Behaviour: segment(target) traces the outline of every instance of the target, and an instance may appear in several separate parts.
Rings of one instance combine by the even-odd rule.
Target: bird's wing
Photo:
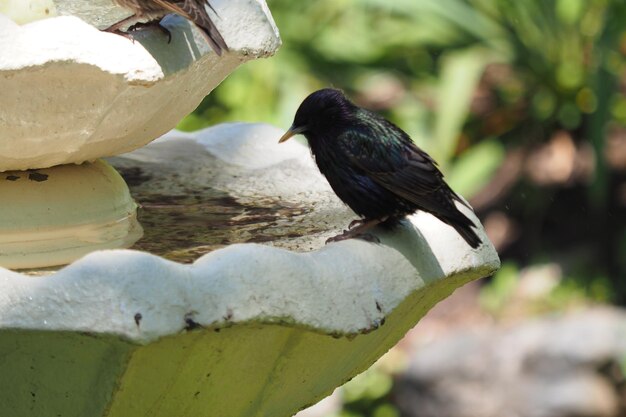
[[[436,163],[429,155],[414,144],[408,135],[394,125],[380,118],[375,126],[369,124],[356,129],[347,130],[337,138],[337,144],[350,161],[363,171],[375,182],[397,195],[420,206],[425,207],[429,206],[427,196],[447,186],[443,179],[443,175],[437,167]],[[452,197],[465,205],[467,204],[452,191]]]
[[[177,4],[174,2],[166,0],[153,0],[153,1],[164,9],[169,11],[169,12],[178,14],[190,20],[193,20],[190,15]]]

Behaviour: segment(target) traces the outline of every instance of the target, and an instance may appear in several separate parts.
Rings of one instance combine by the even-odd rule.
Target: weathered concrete
[[[45,169],[28,171],[11,171],[0,173],[0,194],[2,201],[0,205],[0,265],[9,268],[32,268],[66,264],[96,250],[129,247],[141,237],[143,231],[136,218],[137,206],[131,196],[127,185],[117,172],[104,161],[79,165],[67,165]]]

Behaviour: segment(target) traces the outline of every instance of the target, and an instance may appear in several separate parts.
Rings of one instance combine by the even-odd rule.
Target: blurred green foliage
[[[588,137],[601,155],[604,127],[610,117],[626,123],[626,98],[611,93],[624,69],[624,59],[616,47],[623,34],[624,6],[622,0],[528,0],[520,3],[507,0],[318,0],[314,2],[295,2],[287,0],[269,0],[269,4],[285,44],[274,58],[250,63],[234,73],[179,126],[182,130],[191,130],[224,121],[265,121],[287,128],[298,105],[305,96],[316,89],[330,85],[344,89],[361,104],[379,110],[404,129],[437,160],[455,188],[469,199],[487,183],[503,159],[505,141],[490,139],[496,135],[505,140],[513,130],[518,141],[543,140],[545,136],[531,133],[559,128],[578,129],[587,121]],[[497,109],[524,108],[514,118],[488,131],[477,129],[466,136],[461,134],[468,121],[471,101],[486,67],[497,62],[510,64],[515,70],[514,79],[495,87]],[[602,199],[605,191],[603,162],[599,161],[594,191],[597,199]],[[470,142],[459,146],[462,139]]]
[[[519,318],[566,310],[594,303],[606,303],[611,301],[612,294],[610,282],[606,276],[593,276],[593,280],[588,278],[594,271],[585,271],[582,275],[580,269],[575,274],[559,273],[557,277],[544,269],[549,269],[550,264],[538,264],[527,266],[523,272],[534,275],[526,280],[526,286],[530,280],[535,280],[530,286],[534,285],[536,293],[530,294],[522,288],[523,283],[519,280],[521,269],[514,261],[506,261],[493,277],[490,282],[483,287],[480,293],[479,300],[480,304],[484,310],[495,318],[499,319],[508,316]]]
[[[273,0],[269,4],[282,36],[284,44],[275,57],[250,63],[233,74],[189,116],[178,127],[184,130],[193,130],[219,122],[232,120],[269,122],[281,126],[288,127],[299,104],[310,92],[329,85],[343,89],[360,104],[379,110],[403,128],[438,160],[444,171],[448,171],[449,162],[455,156],[460,133],[466,121],[473,94],[487,64],[500,58],[482,45],[475,48],[460,41],[465,38],[458,31],[468,29],[488,45],[490,33],[499,29],[487,17],[477,18],[482,25],[468,24],[462,14],[472,10],[466,5],[457,8],[458,17],[450,20],[445,7],[429,1],[407,2],[321,0],[314,2],[291,2],[284,0]],[[471,182],[464,180],[464,172],[451,173],[451,181],[463,195],[485,184],[503,156],[502,147],[496,140],[478,151],[478,156],[492,160],[477,173],[473,173]],[[470,167],[472,163],[467,162],[460,167]],[[470,162],[477,154],[469,154]]]
[[[502,311],[513,296],[518,284],[518,280],[519,268],[513,262],[505,262],[494,276],[492,280],[481,292],[480,297],[480,301],[483,308],[495,316]]]
[[[374,366],[366,372],[359,375],[344,386],[341,393],[342,396],[343,408],[337,417],[399,417],[399,412],[391,402],[389,398],[393,383],[393,379],[391,375],[379,367]]]

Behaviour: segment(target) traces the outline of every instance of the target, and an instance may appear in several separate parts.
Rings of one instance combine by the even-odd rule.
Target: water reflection
[[[131,192],[141,207],[139,211],[139,220],[144,229],[144,237],[131,248],[153,253],[178,262],[192,262],[200,256],[211,251],[234,243],[263,242],[273,242],[285,237],[299,237],[309,232],[316,232],[310,228],[300,229],[289,227],[289,220],[306,214],[309,210],[284,202],[260,201],[258,205],[243,204],[227,194],[211,188],[200,190],[184,195],[165,195],[134,193],[131,186]]]
[[[280,181],[279,169],[270,167],[263,173],[228,164],[214,157],[195,143],[182,142],[156,143],[125,156],[111,158],[110,162],[118,170],[129,186],[132,195],[139,205],[138,218],[144,230],[144,236],[131,248],[152,253],[174,261],[188,263],[211,251],[234,243],[262,243],[294,250],[312,250],[322,246],[326,238],[349,223],[351,214],[336,203],[327,203],[310,197],[286,198],[263,187],[265,180],[260,177],[267,176],[267,182]],[[336,199],[329,189],[328,197]]]

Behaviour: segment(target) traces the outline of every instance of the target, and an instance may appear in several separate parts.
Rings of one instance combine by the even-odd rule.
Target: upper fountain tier
[[[194,26],[178,16],[167,16],[162,23],[173,35],[169,44],[167,36],[157,28],[149,28],[133,33],[134,40],[99,30],[128,15],[126,11],[117,7],[109,0],[47,0],[51,5],[42,8],[42,13],[53,17],[20,25],[16,23],[28,20],[20,10],[5,7],[0,15],[0,88],[3,98],[0,104],[0,171],[42,168],[61,164],[82,162],[123,153],[139,148],[172,129],[186,115],[232,71],[246,61],[273,54],[281,44],[279,34],[264,0],[212,0],[211,5],[218,13],[215,22],[231,51],[218,58]]]

